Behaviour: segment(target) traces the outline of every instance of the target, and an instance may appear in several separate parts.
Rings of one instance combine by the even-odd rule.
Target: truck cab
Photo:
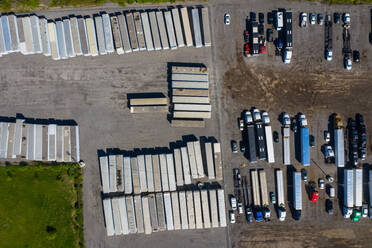
[[[263,212],[264,218],[266,219],[270,219],[271,213],[269,208],[268,207],[264,207]]]
[[[304,127],[308,125],[306,116],[302,114],[300,114],[299,117],[299,123],[301,127]]]
[[[254,108],[252,110],[253,116],[253,120],[256,122],[261,121],[261,115],[258,109]]]
[[[295,210],[294,214],[294,218],[296,221],[300,221],[301,215],[301,210]]]
[[[358,222],[362,215],[362,212],[360,210],[356,209],[355,208],[352,212],[352,216],[351,217],[354,222]]]
[[[286,217],[286,210],[283,206],[279,206],[278,209],[278,215],[279,221],[284,221]]]
[[[327,61],[332,61],[333,55],[332,49],[327,49],[326,52],[325,56]]]
[[[244,114],[245,120],[245,124],[251,124],[253,121],[251,112],[247,110],[247,112],[246,110]]]
[[[286,113],[284,113],[282,119],[282,124],[285,126],[290,126],[291,122],[289,115]]]
[[[264,124],[270,124],[270,120],[269,116],[267,112],[263,112],[262,115],[262,117]]]
[[[344,207],[343,210],[343,214],[344,218],[350,218],[351,214],[352,216],[353,210],[350,208]]]
[[[255,213],[255,217],[257,222],[261,222],[263,220],[262,217],[262,212],[260,210],[256,210]]]
[[[290,64],[291,62],[292,54],[292,50],[288,48],[287,48],[284,50],[283,57],[284,64]]]

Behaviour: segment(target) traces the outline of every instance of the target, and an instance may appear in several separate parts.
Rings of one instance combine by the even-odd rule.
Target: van
[[[334,198],[335,196],[335,188],[331,186],[329,188],[329,196],[330,198]]]

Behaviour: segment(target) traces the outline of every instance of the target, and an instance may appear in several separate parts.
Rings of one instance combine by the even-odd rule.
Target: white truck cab
[[[291,62],[292,54],[292,50],[288,49],[285,49],[283,54],[283,58],[284,64],[290,64]]]
[[[253,120],[256,122],[261,121],[261,115],[258,109],[257,108],[253,108],[252,111],[253,116]]]
[[[345,219],[350,218],[353,210],[354,209],[345,207],[343,209],[343,215]]]
[[[300,114],[298,120],[299,118],[299,123],[301,127],[304,127],[308,125],[306,116],[302,114]]]
[[[262,117],[264,124],[269,124],[270,122],[270,118],[267,112],[266,111],[262,113]]]

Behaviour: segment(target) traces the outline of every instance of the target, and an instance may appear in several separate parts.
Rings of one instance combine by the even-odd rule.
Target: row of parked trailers
[[[150,194],[146,196],[137,195],[131,196],[124,196],[108,198],[103,199],[103,204],[106,228],[108,236],[137,233],[141,233],[150,234],[154,232],[169,230],[181,230],[226,227],[225,197],[223,189],[211,189],[209,190],[181,191]]]
[[[75,162],[80,160],[79,143],[79,130],[78,126],[72,126],[52,124],[35,124],[31,121],[23,119],[16,119],[15,122],[0,122],[0,158],[7,159],[21,159],[41,161]]]
[[[104,55],[115,51],[119,54],[129,53],[133,51],[145,50],[149,51],[165,49],[176,49],[177,47],[194,46],[198,48],[203,46],[211,46],[208,8],[171,8],[167,10],[160,10],[138,11],[110,14],[97,14],[93,17],[66,17],[61,19],[51,20],[33,15],[26,16],[4,15],[0,16],[0,55],[17,52],[24,54],[43,54],[51,57],[55,60],[64,59],[81,55],[90,56]]]
[[[220,143],[214,143],[208,142],[201,146],[199,141],[193,141],[187,142],[187,146],[174,149],[172,153],[150,154],[133,156],[117,155],[112,155],[102,156],[99,158],[103,193],[118,192],[123,192],[126,194],[138,194],[146,192],[157,192],[176,191],[178,186],[191,185],[193,180],[197,180],[205,177],[205,173],[204,168],[207,168],[207,175],[209,180],[222,180],[222,171]]]
[[[173,119],[207,119],[211,118],[211,107],[209,95],[209,75],[207,67],[193,67],[173,66],[172,69],[171,79],[172,91],[173,115]]]

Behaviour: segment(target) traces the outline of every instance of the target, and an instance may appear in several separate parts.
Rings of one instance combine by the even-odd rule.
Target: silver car
[[[224,16],[224,22],[226,25],[230,25],[230,14],[226,13]]]

